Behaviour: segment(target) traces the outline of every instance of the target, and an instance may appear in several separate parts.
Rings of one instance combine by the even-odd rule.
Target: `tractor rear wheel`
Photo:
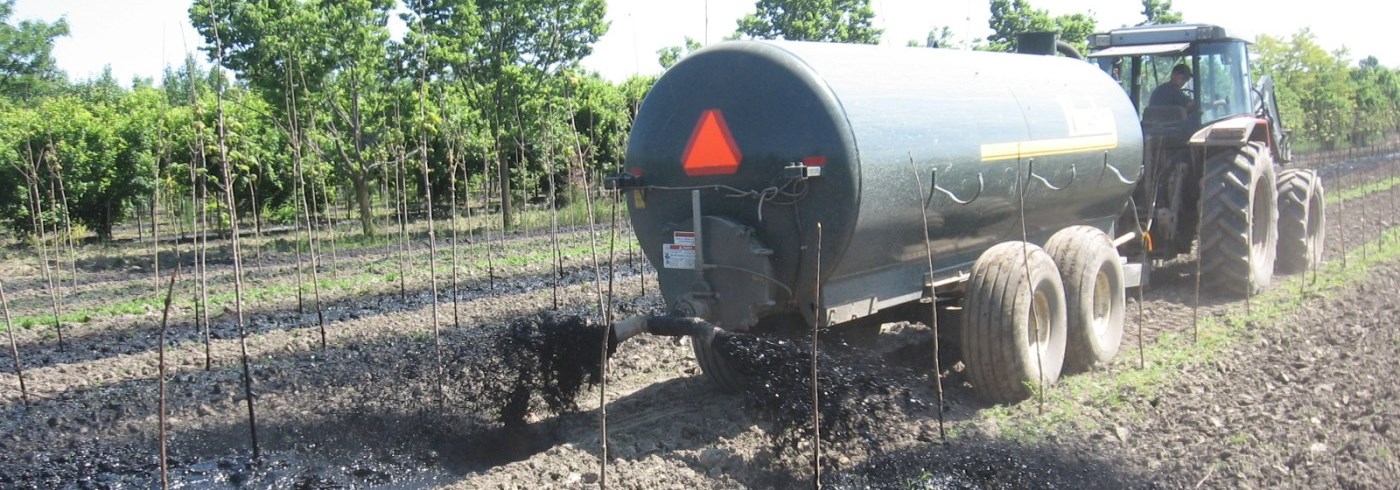
[[[1199,243],[1197,252],[1204,272],[1201,279],[1205,288],[1218,294],[1233,296],[1246,296],[1260,293],[1271,284],[1278,237],[1278,212],[1273,161],[1268,149],[1263,143],[1252,142],[1234,152],[1220,152],[1207,159],[1204,170]]]
[[[1004,242],[984,252],[974,264],[966,294],[960,342],[969,377],[980,397],[995,403],[1011,403],[1029,398],[1037,390],[1054,383],[1060,374],[1065,355],[1066,327],[1065,295],[1059,272],[1050,256],[1040,247],[1022,242]]]
[[[1109,235],[1091,226],[1073,226],[1060,231],[1051,237],[1045,248],[1052,258],[1060,273],[1066,296],[1067,314],[1067,339],[1064,371],[1068,373],[1085,372],[1097,365],[1109,363],[1118,353],[1123,333],[1125,313],[1125,299],[1123,265]]]
[[[1289,169],[1279,173],[1277,186],[1279,209],[1277,271],[1284,273],[1300,273],[1320,263],[1325,237],[1325,205],[1324,192],[1320,178],[1312,169]]]

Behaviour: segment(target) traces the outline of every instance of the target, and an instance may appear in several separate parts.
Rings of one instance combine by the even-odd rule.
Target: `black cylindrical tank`
[[[745,330],[767,316],[798,313],[826,324],[839,323],[921,297],[930,283],[968,269],[981,252],[1000,242],[1021,239],[1021,201],[1029,240],[1038,244],[1063,227],[1084,223],[1109,231],[1124,205],[1141,168],[1142,139],[1135,111],[1122,90],[1107,75],[1088,63],[1068,58],[936,49],[814,43],[737,41],[694,52],[661,76],[641,106],[628,143],[626,166],[638,178],[628,197],[634,229],[647,256],[659,272],[663,295],[671,306],[705,304],[703,313],[729,329]],[[700,188],[704,274],[689,269],[694,227],[691,192]],[[928,208],[936,276],[928,278],[920,206]],[[821,175],[801,179],[817,166]]]

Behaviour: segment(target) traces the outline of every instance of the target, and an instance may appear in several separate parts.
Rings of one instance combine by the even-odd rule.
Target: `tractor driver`
[[[1149,106],[1171,106],[1182,107],[1188,114],[1194,111],[1196,103],[1192,98],[1183,91],[1185,84],[1192,79],[1192,72],[1186,64],[1182,63],[1174,66],[1169,80],[1158,86],[1152,93],[1149,100]]]

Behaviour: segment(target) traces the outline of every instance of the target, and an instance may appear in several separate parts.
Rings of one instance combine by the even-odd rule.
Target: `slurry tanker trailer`
[[[695,334],[694,350],[705,375],[725,389],[741,389],[746,382],[709,343],[715,329],[768,335],[820,326],[858,338],[878,334],[881,323],[929,314],[930,306],[958,312],[957,338],[973,389],[989,400],[1003,402],[1026,398],[1037,385],[1055,382],[1062,370],[1085,370],[1115,357],[1123,332],[1125,288],[1139,286],[1147,275],[1143,261],[1121,256],[1119,249],[1146,242],[1133,197],[1145,174],[1143,127],[1134,100],[1114,78],[1093,63],[1068,57],[818,43],[739,41],[719,44],[691,54],[660,77],[640,107],[629,140],[626,171],[612,182],[624,193],[640,245],[657,272],[670,315],[626,319],[613,328],[619,339],[643,332]]]

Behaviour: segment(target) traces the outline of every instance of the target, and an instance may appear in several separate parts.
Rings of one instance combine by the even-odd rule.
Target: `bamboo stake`
[[[204,306],[201,310],[205,351],[205,371],[212,370],[211,324],[209,316],[208,285],[208,269],[207,265],[209,220],[207,202],[209,198],[207,168],[207,157],[201,141],[200,157],[201,163],[207,171],[199,174],[200,199],[199,206],[200,220],[199,241],[197,262],[200,286],[200,303]]]
[[[431,183],[427,151],[426,96],[426,75],[420,66],[419,77],[419,142],[419,154],[423,181],[424,208],[427,220],[429,252],[428,256],[432,311],[431,315],[433,329],[436,360],[438,374],[437,378],[438,400],[439,405],[445,404],[444,369],[439,312],[436,264],[436,242]]]
[[[582,159],[583,152],[578,133],[574,131],[573,138],[576,152],[574,157],[577,159],[584,186],[587,224],[589,235],[590,250],[594,269],[595,278],[601,276],[600,266],[597,252],[595,222],[595,212],[592,192],[589,181],[587,169]],[[599,309],[603,309],[603,297],[600,283],[594,281],[595,293]],[[571,92],[567,98],[569,103],[570,127],[578,127],[574,113]],[[695,223],[696,228],[702,223]]]
[[[401,146],[399,149],[400,157],[395,167],[395,181],[397,189],[396,201],[399,231],[399,259],[398,263],[399,271],[400,301],[406,301],[406,278],[405,261],[410,250],[408,241],[407,222],[407,209],[406,186],[404,175],[406,171],[404,167],[407,156],[406,152]]]
[[[819,489],[821,472],[820,464],[821,450],[821,439],[820,432],[821,426],[818,369],[818,337],[821,314],[813,314],[810,351],[812,409],[813,425],[813,452],[812,457],[813,487]],[[815,298],[815,305],[821,308],[821,275],[823,240],[823,225],[819,221],[816,225],[816,235],[815,282],[814,286]]]
[[[42,195],[39,189],[39,167],[46,151],[42,150],[38,160],[33,160],[32,146],[28,148],[33,167],[33,178],[29,179],[32,190],[31,194],[33,214],[32,219],[35,229],[39,233],[40,263],[47,283],[54,328],[57,336],[59,351],[65,351],[65,345],[59,313],[59,301],[52,270],[50,270],[46,228],[42,218],[43,212]]]
[[[51,154],[49,169],[52,176],[57,181],[59,196],[64,206],[55,206],[54,210],[62,210],[62,219],[65,231],[64,241],[68,254],[70,270],[70,284],[72,288],[77,288],[76,259],[75,246],[73,242],[73,234],[71,226],[71,218],[66,195],[66,188],[62,176],[61,167],[57,161],[58,155],[55,149]],[[61,271],[63,266],[55,251],[55,265]],[[50,134],[50,147],[54,148],[54,144]],[[51,186],[50,195],[52,201],[53,195]],[[59,246],[56,239],[55,247]]]
[[[464,159],[461,166],[463,199],[462,207],[465,214],[465,218],[468,244],[473,246],[477,245],[472,207],[473,198],[469,173],[468,164]],[[476,269],[472,264],[467,267],[468,276],[474,280],[476,277]],[[466,153],[466,146],[462,150]],[[471,248],[480,248],[478,247],[468,247]]]
[[[943,376],[941,366],[938,316],[937,311],[937,297],[936,290],[930,285],[930,325],[933,332],[933,348],[934,370],[938,403],[938,411],[940,438],[942,442],[947,443],[945,425]],[[929,279],[932,283],[935,272],[931,242],[931,236],[927,210],[928,196],[925,195],[918,167],[911,154],[910,161],[914,176],[919,199],[918,203],[921,211],[922,227]],[[932,173],[931,178],[931,187],[936,184],[936,173]]]
[[[325,209],[327,230],[330,237],[331,249],[331,272],[334,279],[339,280],[340,278],[338,264],[338,242],[334,219],[334,208],[331,204],[329,196],[329,189],[325,180],[326,176],[321,176],[320,180],[322,191],[322,197]],[[313,182],[313,197],[315,194],[315,182]]]
[[[202,118],[193,69],[187,69],[187,78],[190,89],[190,98],[193,114],[191,125],[194,132],[194,155],[197,160],[190,162],[191,212],[191,226],[193,232],[195,266],[199,284],[199,292],[195,299],[195,322],[202,327],[205,359],[204,368],[207,372],[212,369],[212,354],[210,324],[208,315],[207,274],[206,262],[207,250],[207,232],[208,228],[206,202],[208,198],[206,179],[207,171],[207,158],[203,131],[199,122]],[[203,172],[196,171],[196,163]]]
[[[1341,168],[1345,164],[1335,164],[1324,159],[1324,167],[1332,167],[1335,165],[1340,186],[1339,187],[1345,189],[1347,186],[1346,172]],[[1342,222],[1338,227],[1340,235],[1341,241],[1344,245],[1347,243],[1346,223]],[[1346,209],[1346,200],[1338,200],[1339,211],[1338,216],[1347,216]],[[1344,252],[1340,254],[1342,262],[1342,269],[1348,268],[1348,253]]]
[[[154,167],[152,194],[150,206],[150,217],[152,224],[152,235],[153,237],[151,249],[153,269],[153,275],[156,291],[158,291],[160,283],[160,255],[158,215],[159,209],[160,187],[160,170],[161,150],[157,150],[158,155]],[[163,139],[159,135],[158,140]],[[163,129],[163,125],[159,126]]]
[[[8,305],[4,289],[3,279],[0,279],[0,307],[3,307],[6,326],[11,348],[11,353],[14,363],[14,367],[21,393],[21,399],[24,405],[28,407],[29,399],[23,373],[22,363],[15,336],[14,327]]]
[[[307,185],[304,176],[304,171],[300,159],[296,159],[294,168],[301,190],[297,193],[300,206],[306,218],[306,223],[309,253],[308,257],[312,280],[313,299],[317,317],[318,328],[322,350],[327,350],[327,336],[319,287],[319,267],[320,263],[319,240],[315,232],[316,228],[312,212],[306,199],[306,189]],[[315,196],[314,181],[311,192]]]
[[[169,489],[168,466],[167,408],[166,383],[166,364],[165,360],[167,324],[173,295],[173,286],[179,274],[179,263],[177,259],[176,270],[171,273],[164,304],[159,334],[158,375],[158,412],[161,482],[162,489]]]
[[[492,169],[501,167],[498,137],[492,139],[491,159],[483,159],[483,167],[485,192],[483,197],[484,209],[488,210],[493,188]],[[494,291],[495,285],[494,253],[491,232],[491,220],[487,220],[488,222],[483,232],[485,245],[488,270],[488,281],[489,289]],[[501,240],[504,241],[505,227],[504,218],[500,222],[500,228]],[[496,165],[491,165],[494,158]],[[495,113],[491,116],[495,119]]]
[[[1019,221],[1022,241],[1023,263],[1023,271],[1025,275],[1026,283],[1027,298],[1033,299],[1035,294],[1029,264],[1029,248],[1027,227],[1025,211],[1025,195],[1031,185],[1030,174],[1034,159],[1027,160],[1027,174],[1023,179],[1020,169],[1020,163],[1018,159],[1016,171]],[[1042,350],[1039,344],[1041,336],[1039,331],[1040,325],[1036,322],[1031,322],[1037,330],[1031,332],[1035,340],[1032,347],[1035,351],[1039,383],[1036,391],[1038,403],[1038,412],[1044,414],[1045,398],[1044,394],[1047,389],[1045,378]]]
[[[461,329],[459,300],[460,296],[459,283],[459,265],[458,244],[459,212],[457,206],[457,170],[458,162],[456,150],[456,137],[448,137],[447,156],[449,166],[450,228],[451,266],[453,325],[454,329]],[[451,127],[451,122],[446,105],[445,89],[440,95],[440,108],[445,122]]]
[[[242,270],[238,224],[238,216],[234,196],[234,187],[227,155],[227,137],[223,105],[223,80],[219,80],[216,90],[219,154],[223,177],[223,185],[231,235],[234,272],[235,300],[235,310],[240,342],[240,352],[244,392],[247,407],[253,458],[256,462],[261,459],[256,426],[256,416],[252,386],[253,382],[250,367],[247,345],[247,334],[244,319],[242,296]],[[217,18],[213,19],[216,57],[218,66],[223,67],[223,50],[218,29]]]
[[[548,197],[550,212],[550,232],[552,256],[552,299],[553,309],[559,309],[559,292],[562,276],[562,256],[558,234],[558,205],[555,177],[554,161],[552,157],[552,150],[548,149],[546,158],[548,163],[547,173],[548,191]],[[553,141],[546,137],[551,149]]]

